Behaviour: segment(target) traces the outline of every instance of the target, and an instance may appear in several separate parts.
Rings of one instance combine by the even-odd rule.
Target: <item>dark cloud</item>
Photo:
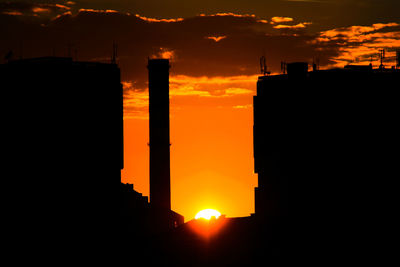
[[[0,28],[0,33],[5,41],[0,44],[0,55],[5,55],[11,48],[16,56],[30,57],[55,55],[60,56],[72,55],[79,60],[98,61],[110,61],[113,42],[117,42],[119,49],[119,64],[122,70],[122,80],[133,82],[136,89],[146,88],[146,61],[149,56],[169,55],[173,57],[172,74],[196,77],[204,76],[211,77],[225,76],[252,75],[259,73],[259,57],[265,55],[271,72],[280,72],[280,61],[306,61],[311,62],[313,58],[318,57],[322,65],[334,64],[345,44],[342,38],[336,38],[341,34],[346,34],[346,29],[341,32],[339,27],[335,32],[336,36],[325,36],[330,32],[312,33],[307,29],[313,24],[295,19],[275,19],[273,25],[270,18],[261,18],[251,14],[220,13],[184,18],[167,19],[155,18],[111,10],[99,10],[83,9],[74,13],[62,6],[40,4],[28,6],[24,5],[2,5],[3,10],[14,10],[26,14],[26,10],[31,10],[35,7],[52,7],[53,17],[44,23],[40,18],[48,15],[39,13],[36,20],[32,20],[30,15],[20,15],[0,14],[0,24],[8,26]]]
[[[270,65],[274,71],[279,71],[280,61],[284,59],[289,60],[308,60],[314,55],[315,47],[306,44],[312,36],[305,34],[305,26],[298,29],[294,28],[274,29],[274,25],[252,15],[245,15],[220,13],[216,15],[205,15],[184,19],[178,19],[170,21],[156,20],[133,14],[108,11],[82,10],[76,14],[66,13],[44,24],[24,21],[23,18],[3,15],[2,19],[8,20],[8,30],[3,30],[2,34],[7,41],[9,47],[16,47],[23,41],[23,55],[26,57],[55,54],[59,56],[66,56],[68,44],[72,55],[77,51],[78,60],[106,60],[111,57],[112,42],[118,43],[120,64],[123,71],[123,78],[127,80],[137,80],[141,86],[146,79],[145,69],[147,57],[159,53],[162,48],[175,54],[173,73],[194,76],[221,76],[250,75],[258,72],[258,60],[261,55],[266,54]],[[223,37],[215,41],[209,37]],[[302,22],[293,21],[293,25],[297,25]],[[2,47],[3,54],[7,48]]]
[[[395,52],[400,49],[400,23],[377,23],[369,26],[357,26],[343,27],[321,32],[318,37],[313,42],[318,43],[319,47],[324,47],[324,44],[328,46],[332,45],[340,48],[339,54],[330,60],[334,61],[338,66],[353,63],[366,65],[371,63],[376,67],[380,66],[379,50],[384,48],[386,52],[386,56],[384,63],[389,67],[393,66],[395,62]]]
[[[369,25],[379,21],[384,23],[393,21],[400,22],[399,12],[400,6],[400,1],[396,0],[320,0],[304,1],[294,0],[290,1],[284,0],[249,0],[245,1],[229,0],[156,0],[83,0],[79,0],[71,1],[76,4],[71,4],[66,0],[18,0],[13,2],[46,3],[58,4],[70,6],[73,13],[82,8],[91,9],[99,9],[104,10],[111,9],[134,14],[138,13],[145,16],[156,18],[187,18],[196,16],[202,13],[207,14],[213,14],[221,12],[232,12],[240,14],[254,14],[261,18],[269,18],[274,16],[289,17],[296,18],[302,22],[307,21],[314,22],[310,28],[318,31],[347,26],[352,25]],[[0,0],[0,2],[11,2],[8,0]]]
[[[139,118],[147,118],[147,57],[169,57],[172,61],[170,87],[173,100],[183,104],[190,98],[190,103],[203,103],[202,98],[207,97],[208,101],[219,99],[236,99],[235,106],[248,107],[249,103],[241,100],[251,101],[251,97],[244,98],[240,96],[254,94],[255,82],[260,71],[259,60],[262,55],[266,56],[269,70],[275,73],[280,73],[281,62],[306,61],[310,63],[317,57],[322,68],[340,66],[356,61],[362,64],[369,64],[372,57],[374,65],[378,64],[377,51],[384,46],[387,50],[388,60],[393,60],[394,50],[400,48],[400,28],[398,23],[377,23],[366,26],[356,26],[340,27],[318,32],[310,31],[311,22],[294,18],[274,16],[269,18],[261,18],[251,14],[220,13],[173,19],[153,18],[131,13],[107,10],[80,9],[75,11],[57,6],[39,5],[3,5],[0,14],[0,35],[2,39],[0,46],[0,60],[12,49],[15,58],[24,57],[53,56],[72,56],[79,61],[99,61],[110,62],[113,43],[118,43],[118,63],[121,68],[124,88],[124,98],[125,116]],[[48,8],[52,11],[37,10],[33,13],[34,8]]]
[[[68,5],[66,5],[55,3],[41,3],[18,1],[12,2],[0,2],[0,14],[10,15],[14,15],[35,16],[42,20],[45,17],[54,17],[54,15],[65,12],[71,9]]]

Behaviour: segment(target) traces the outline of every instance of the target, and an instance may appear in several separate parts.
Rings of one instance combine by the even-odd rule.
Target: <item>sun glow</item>
[[[213,209],[206,209],[201,211],[196,214],[195,219],[204,219],[209,220],[213,217],[215,217],[217,220],[221,215],[222,214],[218,211]]]

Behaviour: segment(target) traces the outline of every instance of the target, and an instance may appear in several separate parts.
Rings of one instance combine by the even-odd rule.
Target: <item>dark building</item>
[[[170,67],[168,59],[152,59],[148,61],[149,85],[149,122],[150,126],[149,130],[150,138],[150,200],[152,205],[166,209],[171,209],[170,188],[170,150],[169,107],[169,69]]]
[[[169,109],[169,69],[170,67],[168,59],[149,59],[148,63],[149,83],[149,128],[150,140],[149,144],[150,148],[150,203],[152,208],[155,212],[155,221],[160,224],[158,228],[173,228],[183,223],[183,217],[171,210],[170,168],[170,132]]]
[[[257,83],[257,94],[254,98],[254,155],[255,171],[258,175],[258,186],[255,190],[255,217],[269,227],[269,231],[276,232],[297,250],[304,252],[307,248],[324,253],[335,251],[340,246],[343,253],[350,253],[352,242],[359,244],[370,238],[364,233],[378,221],[383,211],[390,208],[386,202],[381,204],[382,195],[378,192],[388,192],[387,184],[391,183],[389,167],[393,164],[393,153],[398,147],[396,140],[398,131],[393,123],[398,120],[398,98],[397,94],[400,77],[400,71],[392,69],[375,70],[370,66],[347,66],[341,69],[319,70],[308,72],[308,63],[292,63],[287,66],[287,75],[260,76]]]
[[[142,196],[142,194],[134,190],[133,184],[125,184],[121,183],[121,199],[122,199],[120,207],[121,219],[121,224],[120,226],[127,235],[128,236],[134,236],[136,239],[141,238],[145,238],[150,235],[152,229],[151,228],[152,225],[150,213],[150,205],[148,201],[148,197]]]
[[[123,167],[123,129],[122,86],[120,80],[120,70],[117,65],[113,64],[74,61],[70,58],[45,57],[40,58],[17,60],[0,65],[0,80],[2,107],[3,162],[8,178],[3,181],[3,188],[7,188],[7,193],[3,195],[9,204],[6,209],[10,209],[10,217],[16,220],[12,228],[25,233],[27,237],[35,235],[43,239],[50,238],[62,243],[63,238],[85,240],[89,240],[94,236],[114,234],[118,231],[118,212],[121,171]]]
[[[184,218],[170,209],[169,102],[169,60],[149,60],[151,179],[151,201],[134,190],[133,185],[121,183],[121,170],[123,166],[123,95],[119,67],[115,64],[74,61],[70,58],[45,57],[12,61],[0,66],[0,82],[2,106],[3,136],[2,149],[4,170],[8,178],[3,180],[3,203],[7,203],[3,215],[10,220],[8,227],[12,241],[23,240],[31,254],[38,254],[38,250],[47,251],[53,257],[75,259],[83,257],[88,258],[110,255],[114,264],[120,259],[129,263],[133,254],[139,258],[151,256],[153,238],[184,223]],[[37,245],[39,239],[44,246]]]

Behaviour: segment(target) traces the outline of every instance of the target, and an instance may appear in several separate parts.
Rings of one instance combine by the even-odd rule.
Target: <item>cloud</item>
[[[330,66],[341,66],[352,63],[361,64],[372,64],[376,67],[380,65],[379,50],[384,49],[387,51],[385,63],[389,66],[394,65],[395,59],[395,50],[400,49],[400,24],[392,22],[394,23],[377,23],[370,26],[352,26],[339,28],[321,32],[317,38],[312,42],[322,47],[325,45],[330,46],[337,46],[339,54],[331,59],[334,63]]]
[[[245,99],[250,102],[260,70],[259,61],[261,55],[266,55],[268,68],[273,73],[280,73],[281,61],[311,61],[318,56],[321,68],[332,66],[341,66],[358,56],[364,62],[381,47],[388,48],[388,61],[399,42],[400,25],[396,23],[378,23],[367,26],[353,26],[337,28],[315,33],[309,33],[309,22],[298,21],[294,18],[282,17],[270,21],[285,21],[280,23],[260,23],[261,18],[250,14],[221,13],[184,18],[170,19],[156,19],[113,10],[79,9],[74,10],[53,6],[57,12],[37,12],[38,20],[22,15],[0,15],[0,23],[8,27],[0,27],[0,33],[4,40],[0,44],[0,54],[4,55],[11,49],[17,54],[22,51],[24,57],[50,56],[48,55],[66,56],[71,45],[75,59],[86,61],[97,61],[110,62],[113,43],[118,43],[118,63],[121,69],[121,77],[124,82],[125,112],[131,116],[142,116],[146,113],[147,63],[147,57],[171,58],[171,98],[177,100],[186,98],[197,99]],[[25,9],[34,14],[31,5],[27,8],[12,9],[3,5],[0,12],[19,12],[26,14]],[[47,21],[39,20],[41,16],[51,18]],[[232,107],[240,104],[231,102]],[[243,107],[250,103],[242,102]]]
[[[228,37],[226,36],[208,36],[204,38],[208,39],[213,40],[213,41],[218,42]]]
[[[257,16],[253,14],[237,14],[230,12],[222,12],[224,13],[219,13],[207,15],[205,14],[200,14],[200,16],[205,17],[231,17],[248,18],[254,18]]]
[[[400,25],[397,23],[377,23],[370,26],[355,26],[345,27],[329,30],[320,33],[322,39],[323,38],[327,38],[326,40],[335,40],[341,39],[349,41],[354,40],[358,40],[361,34],[362,35],[363,35],[383,29],[389,27],[395,27]]]
[[[20,1],[16,2],[10,2],[0,3],[0,14],[12,15],[17,16],[35,16],[38,14],[44,15],[47,19],[48,16],[53,16],[70,10],[70,6],[60,4],[44,3],[39,3],[25,2]]]
[[[47,8],[39,7],[33,7],[32,10],[34,13],[47,13],[51,12],[51,9]]]
[[[149,56],[156,56],[166,58],[172,58],[175,64],[174,69],[178,74],[185,74],[191,76],[229,76],[258,73],[258,58],[266,48],[270,51],[279,50],[290,44],[294,45],[304,41],[297,38],[291,42],[288,37],[282,37],[281,32],[276,30],[269,24],[260,23],[258,18],[253,15],[242,15],[230,13],[220,13],[213,15],[203,15],[191,18],[170,20],[166,19],[151,20],[137,15],[133,16],[126,13],[82,10],[78,14],[59,17],[47,27],[60,32],[74,33],[68,39],[72,42],[79,43],[80,54],[92,59],[99,58],[99,54],[104,54],[104,51],[111,50],[112,41],[116,41],[119,47],[120,63],[124,68],[123,75],[126,80],[138,80],[143,87],[146,77],[143,68],[146,64],[145,60]],[[90,36],[97,45],[83,44],[82,39],[86,41]],[[273,60],[278,67],[282,59],[278,57],[279,53],[274,53],[277,57]],[[213,46],[214,42],[222,43],[222,39],[224,46]],[[278,43],[278,39],[288,45]]]
[[[272,25],[274,23],[278,23],[291,22],[295,19],[288,17],[272,17],[271,20]]]
[[[170,78],[170,97],[172,100],[177,99],[181,102],[185,102],[189,103],[195,98],[206,99],[222,99],[233,98],[243,96],[251,96],[255,94],[255,82],[257,79],[258,75],[248,76],[214,77],[209,77],[205,76],[201,77],[195,77],[183,75],[172,75]],[[135,82],[131,81],[122,82],[124,90],[124,114],[125,118],[148,119],[148,92],[147,88],[137,88]]]
[[[313,24],[310,22],[303,22],[295,24],[294,24],[291,22],[294,22],[294,19],[290,17],[281,17],[277,16],[271,18],[271,24],[275,25],[273,27],[274,29],[287,30],[294,30],[305,29],[306,27],[307,26]],[[293,24],[287,24],[287,23],[291,23]]]
[[[263,19],[258,19],[257,22],[266,24],[269,22],[267,20]]]
[[[183,21],[183,18],[166,19],[162,19],[150,18],[143,16],[138,15],[140,14],[136,14],[135,16],[143,20],[143,21],[150,22],[167,22],[165,23],[178,22]]]
[[[110,9],[104,10],[88,9],[82,9],[84,8],[80,9],[79,10],[80,13],[84,12],[93,13],[120,13],[116,10],[112,10]]]
[[[288,29],[277,29],[268,23],[259,23],[260,18],[250,14],[220,13],[208,15],[201,15],[189,18],[172,20],[168,19],[150,19],[142,16],[107,10],[81,9],[76,12],[64,9],[62,13],[55,15],[48,23],[38,22],[7,21],[8,29],[2,29],[4,38],[7,42],[0,44],[0,53],[5,53],[13,47],[18,50],[20,40],[18,36],[23,36],[24,57],[43,56],[53,54],[57,56],[67,56],[67,46],[73,45],[73,51],[77,50],[78,59],[87,61],[98,60],[109,62],[112,54],[112,46],[114,42],[118,44],[118,61],[122,70],[121,74],[124,81],[135,81],[137,88],[145,88],[147,79],[146,66],[147,57],[153,56],[167,58],[172,58],[173,64],[171,71],[175,75],[184,75],[192,77],[233,77],[243,75],[256,75],[259,71],[259,59],[261,55],[266,54],[269,68],[274,72],[280,72],[280,61],[285,60],[307,60],[315,55],[316,45],[306,43],[314,38],[302,32],[297,36],[289,34]],[[215,89],[215,94],[219,94],[219,89]],[[321,58],[322,65],[325,58]]]
[[[160,47],[158,51],[149,57],[152,58],[154,58],[169,59],[171,63],[172,62],[176,60],[176,54],[174,50],[168,48]]]
[[[302,23],[301,23],[293,25],[282,25],[280,24],[273,27],[276,29],[302,29],[306,28],[306,26],[311,24],[313,23],[308,22],[304,22]]]
[[[132,81],[122,81],[123,89],[124,114],[124,118],[129,119],[129,118],[144,119],[148,119],[148,104],[149,99],[147,90],[135,88],[135,83]]]
[[[232,107],[235,109],[248,109],[253,108],[253,105],[252,104],[249,104],[245,105],[238,105]]]
[[[268,23],[268,21],[264,19],[260,18],[256,18],[258,17],[254,14],[240,14],[229,12],[223,12],[225,13],[221,13],[211,14],[207,15],[203,13],[198,16],[203,17],[224,17],[243,18],[249,18],[254,21],[260,23],[264,23],[264,24]]]
[[[251,94],[255,91],[248,88],[254,88],[254,83],[259,75],[252,75],[248,76],[244,75],[238,76],[209,77],[205,76],[198,77],[194,77],[185,75],[175,75],[170,78],[171,95],[194,95],[202,97],[229,97],[235,95]]]
[[[3,10],[5,11],[0,12],[5,15],[16,16],[22,16],[23,14],[22,12],[18,11],[11,11]]]

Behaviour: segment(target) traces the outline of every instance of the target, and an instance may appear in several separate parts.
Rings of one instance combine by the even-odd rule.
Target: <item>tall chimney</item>
[[[149,85],[149,115],[150,155],[150,202],[155,208],[171,209],[170,184],[170,142],[169,119],[169,69],[170,67],[168,59],[148,59]]]

